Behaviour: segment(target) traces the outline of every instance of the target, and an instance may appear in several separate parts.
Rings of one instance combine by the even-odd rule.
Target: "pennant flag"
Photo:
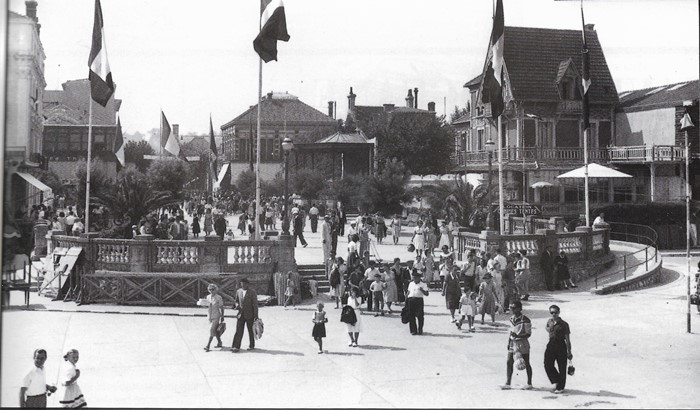
[[[92,39],[92,44],[88,62],[89,70],[89,79],[91,87],[91,98],[104,108],[114,92],[115,88],[112,78],[107,56],[107,51],[104,32],[102,11],[99,0],[95,0],[95,12]]]
[[[581,5],[582,25],[582,60],[583,64],[582,73],[582,87],[583,93],[582,104],[583,126],[584,131],[590,129],[590,123],[589,94],[588,92],[591,84],[590,73],[589,51],[587,45],[586,34],[586,30],[583,9]]]
[[[504,14],[502,0],[497,0],[496,11],[490,41],[490,50],[486,73],[484,77],[482,88],[482,101],[485,103],[490,103],[492,119],[497,119],[504,109],[503,87],[504,69],[504,57],[503,53],[504,41]]]
[[[169,123],[163,112],[161,110],[161,147],[166,151],[172,154],[177,157],[180,153],[180,144]]]
[[[683,117],[681,118],[680,123],[680,127],[681,131],[686,131],[694,127],[694,125],[692,121],[689,113],[686,108],[686,111]]]
[[[218,155],[215,141],[212,120],[210,115],[210,148],[209,146],[210,154],[210,159],[212,166],[213,174],[211,175],[216,175],[217,163],[217,155]]]
[[[288,41],[290,37],[287,32],[286,19],[284,8],[282,0],[261,0],[261,6],[260,31],[253,43],[254,49],[263,61],[267,63],[272,60],[277,60],[277,40]]]
[[[118,118],[118,121],[115,141],[114,144],[114,151],[117,158],[122,167],[125,165],[124,144],[122,130],[120,122],[120,118]]]

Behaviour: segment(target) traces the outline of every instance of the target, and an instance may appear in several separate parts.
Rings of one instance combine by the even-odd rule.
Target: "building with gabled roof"
[[[290,93],[269,92],[261,99],[261,154],[260,171],[262,179],[270,180],[283,169],[284,158],[281,144],[285,137],[291,138],[295,144],[313,143],[336,131],[338,124],[331,114],[325,114],[306,104]],[[220,127],[223,139],[221,156],[223,156],[225,171],[231,172],[230,180],[235,181],[244,170],[253,170],[256,153],[256,136],[258,108],[256,104]]]

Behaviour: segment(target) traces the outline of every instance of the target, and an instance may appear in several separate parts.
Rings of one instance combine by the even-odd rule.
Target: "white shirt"
[[[380,274],[380,272],[378,268],[374,267],[375,268],[367,268],[365,271],[365,277],[367,280],[374,281],[374,275],[376,274]]]
[[[46,378],[44,369],[40,368],[34,367],[23,379],[21,387],[27,388],[26,395],[29,396],[34,396],[41,395],[46,393]]]
[[[309,215],[318,215],[319,213],[319,211],[317,207],[312,207],[309,211]]]
[[[600,224],[605,223],[605,222],[601,216],[597,216],[599,217],[596,217],[593,223],[593,225],[597,225]]]
[[[76,222],[77,218],[75,215],[68,215],[66,218],[66,224],[68,225],[72,225]]]
[[[499,264],[498,269],[498,271],[502,272],[506,269],[507,263],[507,258],[501,254],[497,254],[494,258],[498,263]]]
[[[424,294],[421,290],[429,291],[426,283],[422,282],[422,281],[417,284],[413,281],[411,281],[408,286],[408,297],[416,297],[423,298]]]

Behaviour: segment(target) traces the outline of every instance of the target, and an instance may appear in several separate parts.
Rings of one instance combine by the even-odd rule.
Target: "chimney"
[[[418,88],[414,88],[414,108],[418,108]]]
[[[586,30],[590,30],[593,31],[594,29],[594,24],[586,24],[585,27]]]
[[[428,111],[431,112],[435,112],[435,102],[428,102]]]
[[[328,116],[332,118],[334,118],[334,111],[333,106],[334,108],[334,102],[332,101],[328,101]]]
[[[411,89],[408,90],[408,95],[405,100],[406,102],[406,107],[411,108],[413,108],[413,100],[414,102],[413,94]]]
[[[172,124],[172,132],[178,140],[180,138],[179,133],[179,124]]]
[[[353,92],[353,89],[354,88],[350,87],[350,92],[348,96],[348,111],[354,113],[355,107],[355,100],[356,96]]]
[[[395,107],[395,105],[393,104],[383,104],[385,114],[387,112],[393,111]]]
[[[29,0],[25,1],[26,12],[26,16],[32,19],[36,24],[36,28],[38,33],[39,33],[41,25],[38,23],[37,10],[37,5],[38,5],[37,1],[32,0]]]

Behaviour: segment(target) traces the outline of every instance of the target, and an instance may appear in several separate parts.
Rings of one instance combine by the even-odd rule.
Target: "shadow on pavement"
[[[369,345],[359,345],[357,346],[361,349],[374,350],[383,350],[398,351],[402,351],[407,350],[407,349],[399,347],[391,346]]]
[[[618,393],[602,390],[597,391],[599,392],[589,392],[580,390],[572,389],[566,389],[562,395],[569,395],[573,396],[578,395],[592,396],[601,397],[620,398],[629,399],[635,399],[637,396],[626,395]]]
[[[327,355],[349,356],[364,356],[364,354],[363,353],[359,353],[341,352],[334,352],[324,351],[324,354]],[[363,346],[359,346],[357,347],[361,347]]]
[[[20,304],[22,305],[17,305],[3,306],[2,309],[4,311],[26,310],[45,310],[47,309],[45,305],[41,304],[29,304],[28,306],[24,304]]]
[[[277,350],[265,349],[261,349],[256,347],[254,350],[249,351],[245,350],[241,350],[240,353],[251,353],[260,354],[281,355],[304,356],[305,356],[303,353],[299,352],[289,351]]]
[[[453,334],[442,334],[427,332],[423,332],[423,336],[442,337],[458,338],[463,339],[469,338],[473,337],[471,335]]]

